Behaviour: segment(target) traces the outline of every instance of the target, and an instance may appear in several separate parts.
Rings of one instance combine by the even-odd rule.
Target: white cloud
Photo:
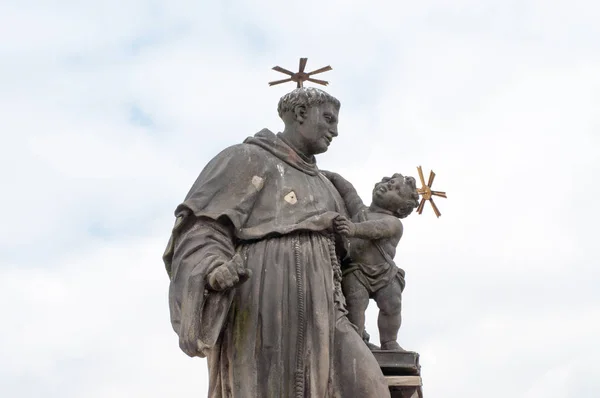
[[[597,367],[600,300],[595,284],[600,275],[597,269],[595,199],[600,147],[598,108],[600,104],[598,5],[590,1],[463,2],[412,2],[305,2],[299,10],[295,4],[241,1],[219,7],[196,2],[61,2],[51,6],[33,1],[0,5],[0,114],[0,175],[4,188],[0,203],[0,287],[5,326],[0,334],[0,395],[12,397],[153,397],[206,394],[206,362],[189,359],[180,351],[168,320],[167,277],[160,259],[171,227],[173,209],[184,196],[201,168],[214,154],[265,127],[280,129],[275,103],[291,86],[267,87],[267,82],[279,78],[272,65],[295,69],[299,56],[309,56],[308,70],[329,64],[335,69],[321,76],[332,83],[327,90],[342,100],[340,134],[329,152],[320,157],[320,167],[336,170],[353,182],[367,203],[373,182],[396,171],[414,175],[417,164],[436,171],[435,187],[448,192],[449,199],[436,201],[444,216],[437,220],[428,206],[423,216],[409,216],[396,260],[407,272],[401,345],[421,352],[426,395],[451,397],[558,396],[595,397],[600,389]],[[376,341],[376,310],[369,309],[368,329]],[[145,124],[131,119],[144,114]]]

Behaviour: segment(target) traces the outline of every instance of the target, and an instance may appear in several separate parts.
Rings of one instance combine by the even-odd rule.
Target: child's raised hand
[[[349,237],[353,237],[356,232],[356,228],[355,224],[345,217],[340,215],[333,220],[333,224],[334,230],[338,233],[343,236]]]
[[[325,170],[319,170],[322,175],[324,175],[327,179],[332,180],[334,172],[333,174],[332,172]]]
[[[321,174],[327,178],[329,180],[335,185],[335,181],[339,179],[340,177],[340,175],[334,172],[329,171],[325,170],[319,170]]]

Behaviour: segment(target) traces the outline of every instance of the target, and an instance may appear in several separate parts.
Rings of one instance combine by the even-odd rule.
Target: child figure
[[[346,299],[349,320],[356,326],[361,337],[368,336],[365,331],[365,314],[370,298],[374,299],[379,308],[378,325],[382,350],[404,350],[396,341],[401,322],[401,296],[405,286],[404,273],[393,261],[397,246],[403,234],[403,226],[400,219],[408,216],[419,203],[419,199],[414,178],[395,174],[391,177],[385,177],[374,186],[372,197],[372,202],[369,207],[365,206],[351,183],[336,173],[323,172],[340,193],[345,202],[351,221],[341,215],[333,221],[333,227],[339,234],[349,238],[348,260],[343,272],[342,288]],[[369,344],[372,349],[376,347]]]

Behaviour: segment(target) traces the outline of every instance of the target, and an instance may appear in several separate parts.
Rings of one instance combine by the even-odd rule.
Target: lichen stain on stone
[[[264,179],[258,176],[253,176],[251,182],[254,187],[259,191],[263,188],[264,184]]]
[[[287,203],[292,204],[292,205],[297,203],[297,199],[296,195],[294,191],[290,191],[286,196],[285,194],[284,199]]]
[[[241,345],[245,340],[245,336],[249,333],[249,320],[250,310],[246,309],[236,313],[235,316],[236,319],[234,324],[235,324],[233,336],[234,347],[238,352],[242,352],[243,348]]]

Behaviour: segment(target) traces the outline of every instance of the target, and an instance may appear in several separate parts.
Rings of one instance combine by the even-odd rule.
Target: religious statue
[[[404,271],[396,266],[393,259],[396,253],[396,248],[403,234],[403,226],[400,220],[411,214],[413,210],[419,206],[419,195],[417,191],[415,179],[397,173],[376,183],[372,192],[372,202],[369,207],[365,206],[353,186],[338,174],[329,172],[324,172],[332,182],[343,198],[351,219],[340,216],[333,220],[336,232],[351,239],[348,252],[348,265],[343,271],[342,285],[347,305],[349,321],[356,325],[361,336],[365,337],[365,312],[372,297],[379,308],[378,325],[382,350],[404,351],[397,341],[398,332],[401,325],[401,297],[405,286]]]
[[[344,200],[334,185],[317,167],[315,156],[327,151],[338,132],[339,100],[316,88],[300,87],[280,98],[278,112],[284,123],[284,131],[276,134],[264,129],[242,143],[225,149],[209,162],[202,171],[183,202],[175,210],[176,222],[163,258],[170,278],[169,299],[172,326],[179,337],[179,346],[188,356],[207,357],[209,372],[209,397],[390,397],[390,391],[379,364],[348,318],[342,288],[341,258],[345,258],[348,248],[345,240],[333,229],[350,236],[351,224],[343,220],[357,215],[348,213]],[[408,189],[409,182],[396,176],[379,184],[382,188],[397,183]],[[366,219],[385,218],[388,214],[368,211]],[[393,198],[382,192],[382,211]],[[399,236],[394,235],[384,249],[390,252]],[[401,281],[390,273],[386,278]],[[372,262],[361,257],[357,261]]]

